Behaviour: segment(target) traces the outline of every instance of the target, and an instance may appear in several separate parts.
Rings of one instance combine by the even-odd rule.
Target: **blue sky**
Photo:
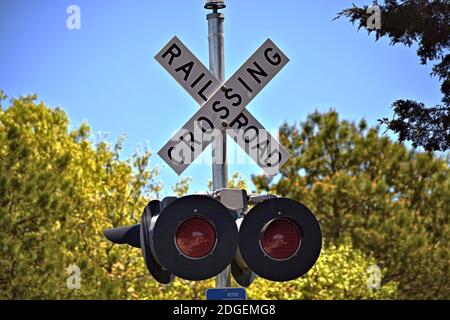
[[[171,194],[170,187],[180,179],[156,154],[173,133],[191,117],[198,107],[194,100],[181,88],[152,57],[176,34],[204,64],[208,66],[207,22],[202,0],[127,0],[0,0],[0,87],[11,97],[29,93],[37,93],[40,100],[53,107],[61,107],[68,113],[73,128],[87,120],[94,133],[107,132],[109,141],[113,142],[124,132],[127,136],[123,154],[124,159],[138,148],[148,146],[154,151],[151,164],[160,166],[161,174],[159,178],[165,185],[164,194]],[[373,126],[378,118],[392,115],[390,108],[391,102],[401,98],[416,99],[430,105],[439,103],[441,98],[438,79],[430,77],[431,66],[421,66],[413,48],[390,46],[387,39],[376,42],[363,31],[359,31],[344,19],[332,21],[338,12],[352,4],[363,5],[371,1],[284,0],[227,0],[225,27],[226,78],[230,77],[239,67],[267,38],[271,38],[292,60],[280,73],[253,101],[247,108],[268,130],[276,128],[285,121],[291,123],[304,120],[309,112],[316,110],[324,111],[335,108],[345,120],[365,119]],[[181,177],[192,177],[191,191],[204,191],[211,176],[210,165],[194,163]],[[67,7],[74,4],[81,8],[81,30],[66,29]],[[239,170],[245,178],[260,173],[260,169],[249,160],[247,164],[230,165],[229,174]]]

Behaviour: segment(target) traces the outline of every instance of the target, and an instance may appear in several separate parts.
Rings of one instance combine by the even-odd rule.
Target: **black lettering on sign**
[[[281,163],[282,159],[282,154],[279,150],[278,152],[278,162],[274,163],[277,165]]]
[[[168,151],[168,158],[174,163],[179,165],[184,164],[190,164],[193,160],[193,155],[195,152],[195,144],[201,145],[201,141],[196,141],[194,137],[194,133],[186,130],[182,135],[180,135],[178,139],[181,140],[176,145],[169,148]]]
[[[194,147],[194,143],[196,142],[194,139],[194,134],[191,132],[187,132],[181,136],[180,136],[179,140],[183,142],[188,146],[189,146],[192,152],[196,151],[195,150]],[[185,138],[188,137],[188,139]]]
[[[191,88],[194,88],[200,81],[205,75],[205,73],[203,73],[191,84]]]
[[[230,126],[232,129],[237,122],[238,125],[237,130],[241,129],[241,128],[246,126],[248,123],[248,118],[242,113],[232,122],[231,122]]]
[[[232,103],[233,106],[239,106],[242,102],[242,98],[238,93],[230,95],[230,91],[231,92],[234,90],[231,88],[225,90],[225,97],[229,100],[236,99],[236,102]]]
[[[259,142],[256,144],[256,148],[258,151],[258,155],[259,161],[261,161],[267,158],[269,158],[271,157],[271,153],[269,153],[270,150],[269,145],[270,147],[270,142],[267,138],[263,143]],[[265,165],[270,167],[271,166],[270,162],[266,162],[268,161],[264,162]]]
[[[257,70],[249,68],[247,68],[247,71],[253,78],[257,83],[261,84],[261,82],[262,82],[258,76],[258,75],[264,77],[268,77],[268,76],[267,72],[263,70],[261,66],[256,62],[253,62],[253,63],[257,69]]]
[[[168,64],[171,65],[175,57],[176,58],[177,58],[181,56],[181,50],[176,44],[172,44],[169,48],[164,54],[163,52],[162,58],[165,59],[167,55],[171,54],[170,55],[170,58]]]
[[[173,156],[173,152],[176,148],[173,146],[168,149],[168,158],[174,163],[178,165],[182,165],[184,162],[184,156],[183,156],[181,151],[182,149],[178,152],[177,156],[181,159],[180,161],[176,161]]]
[[[269,47],[269,48],[266,49],[264,53],[265,57],[269,63],[275,66],[279,65],[281,62],[281,57],[278,52],[272,55],[274,56],[270,57],[269,55],[269,52],[273,51],[274,49]]]
[[[240,77],[238,77],[238,81],[245,87],[243,88],[247,89],[251,94],[253,91],[244,80]]]
[[[266,152],[270,144],[270,142],[267,138],[265,141],[261,143],[262,142],[257,143],[256,146],[257,149],[263,152]],[[265,145],[262,144],[266,143],[265,144]]]
[[[205,101],[207,101],[207,99],[204,95],[205,90],[213,83],[211,82],[213,81],[209,80],[198,93],[201,98]]]
[[[254,141],[254,139],[258,138],[259,132],[258,128],[254,126],[250,126],[244,130],[244,134],[245,138],[244,139],[245,143],[249,143],[253,141]],[[254,134],[252,138],[251,139],[248,137],[248,133],[252,131],[254,131]]]
[[[229,115],[229,110],[228,108],[224,106],[218,107],[221,103],[220,101],[215,101],[212,106],[212,109],[216,112],[220,112],[224,111],[224,113],[219,117],[222,119],[226,119]]]
[[[258,155],[259,161],[264,163],[264,165],[268,167],[272,167],[273,165],[277,165],[281,163],[282,157],[282,153],[278,150],[271,151],[271,141],[267,138],[266,140],[257,144],[256,147],[258,150]],[[274,163],[271,160],[272,157],[277,155],[279,156],[278,162]],[[269,153],[270,150],[271,152]]]
[[[185,73],[184,80],[184,81],[188,81],[187,80],[193,68],[194,64],[195,63],[191,61],[175,69],[175,72],[178,72],[183,71]]]
[[[198,117],[197,122],[203,133],[205,133],[214,129],[214,126],[210,119],[207,118],[203,116],[199,118]],[[209,129],[205,129],[202,123],[205,122],[209,125]]]
[[[270,153],[267,157],[265,163],[264,161],[264,165],[265,165],[268,167],[276,166],[280,164],[282,160],[282,156],[281,152],[277,150],[278,151],[274,153]],[[272,157],[277,156],[278,154],[278,160],[275,162],[271,161]],[[264,159],[260,159],[261,162]]]

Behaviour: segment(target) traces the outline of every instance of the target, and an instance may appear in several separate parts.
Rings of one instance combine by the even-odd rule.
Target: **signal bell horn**
[[[287,281],[295,279],[305,274],[313,267],[321,252],[322,238],[320,226],[314,214],[304,205],[296,201],[285,198],[272,198],[264,201],[256,205],[248,212],[240,223],[239,234],[239,250],[232,265],[232,270],[236,280],[243,286],[247,286],[254,280],[251,276],[251,270],[263,278],[274,281]]]

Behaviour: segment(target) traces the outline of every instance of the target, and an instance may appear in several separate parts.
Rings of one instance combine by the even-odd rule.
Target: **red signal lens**
[[[264,228],[260,240],[261,247],[268,257],[278,260],[285,260],[290,258],[296,254],[300,247],[301,241],[301,235],[300,230],[297,224],[285,218],[281,218],[270,221]]]
[[[215,229],[211,223],[202,218],[194,217],[186,220],[178,227],[175,238],[176,244],[180,252],[188,258],[197,259],[203,258],[211,253],[215,246],[216,242],[216,234]]]

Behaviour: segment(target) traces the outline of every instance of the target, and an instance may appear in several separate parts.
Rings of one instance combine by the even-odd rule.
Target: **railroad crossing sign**
[[[174,136],[158,153],[161,157],[177,174],[181,174],[224,129],[263,170],[267,175],[275,175],[278,170],[289,158],[289,152],[271,136],[264,128],[245,108],[253,99],[290,60],[269,38],[225,84],[221,83],[193,54],[176,36],[175,37],[154,57],[184,89],[201,105],[200,109]]]

